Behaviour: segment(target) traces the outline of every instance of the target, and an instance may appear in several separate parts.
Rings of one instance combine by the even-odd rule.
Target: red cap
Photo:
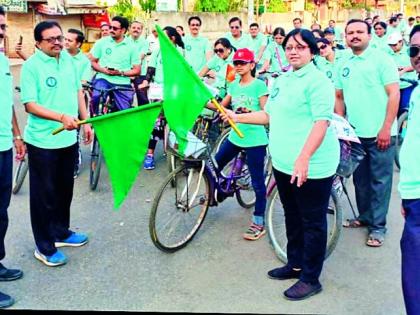
[[[243,49],[238,49],[235,53],[233,57],[233,61],[237,61],[254,62],[254,53],[250,50],[246,48],[241,48]]]

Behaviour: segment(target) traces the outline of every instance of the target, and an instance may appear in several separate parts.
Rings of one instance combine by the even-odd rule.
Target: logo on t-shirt
[[[270,97],[273,99],[277,96],[279,92],[279,88],[276,88],[271,92]]]
[[[52,77],[48,77],[46,80],[46,85],[49,87],[55,87],[57,84],[57,82],[56,78]]]
[[[331,79],[332,77],[332,72],[331,71],[327,71],[326,73],[327,77]]]
[[[344,77],[348,77],[350,73],[350,69],[348,67],[344,67],[346,68],[343,68],[342,75]]]
[[[216,72],[219,72],[221,68],[220,66],[216,66],[215,69]]]
[[[105,51],[106,54],[109,55],[112,53],[112,49],[111,48],[107,48]]]
[[[185,50],[189,51],[193,50],[192,49],[191,45],[186,45],[185,48]]]

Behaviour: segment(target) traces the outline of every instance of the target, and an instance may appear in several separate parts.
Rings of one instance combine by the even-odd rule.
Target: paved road
[[[251,313],[393,315],[404,314],[400,280],[400,254],[399,243],[403,221],[399,213],[399,197],[394,186],[389,214],[389,232],[382,248],[370,248],[364,245],[367,232],[359,229],[343,231],[337,247],[326,263],[321,279],[324,289],[323,293],[303,302],[291,302],[282,298],[282,292],[294,282],[269,280],[265,272],[281,264],[274,255],[267,238],[254,242],[244,241],[241,236],[249,223],[250,211],[241,209],[234,199],[227,200],[217,208],[211,208],[201,230],[193,241],[184,249],[174,254],[165,254],[154,247],[149,237],[148,224],[150,201],[166,173],[163,157],[158,152],[157,169],[153,171],[142,171],[134,188],[118,213],[112,209],[112,198],[107,171],[102,173],[97,192],[90,192],[88,186],[88,151],[86,146],[83,150],[83,170],[76,181],[72,211],[72,229],[89,233],[90,242],[82,248],[66,248],[62,250],[70,257],[67,265],[55,268],[46,267],[33,257],[34,246],[29,217],[28,181],[17,195],[13,196],[9,210],[10,223],[6,241],[7,256],[3,263],[11,267],[21,267],[25,274],[23,279],[7,283],[0,283],[0,290],[11,294],[17,300],[12,309],[58,310],[96,310]],[[19,121],[23,126],[26,115],[18,104]],[[346,209],[345,217],[350,217],[350,211]],[[399,179],[395,172],[395,185]]]

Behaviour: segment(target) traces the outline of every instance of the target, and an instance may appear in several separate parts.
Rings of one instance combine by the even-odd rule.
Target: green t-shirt
[[[344,42],[344,36],[343,31],[340,27],[336,26],[335,28],[334,26],[335,38],[336,43],[341,44],[345,43]]]
[[[152,53],[149,60],[148,67],[152,67],[155,68],[155,74],[153,80],[153,82],[159,84],[163,84],[163,73],[162,56],[161,52],[160,47],[157,47]],[[176,48],[181,55],[184,55],[184,51],[181,47],[177,46]]]
[[[274,40],[267,47],[264,53],[262,58],[264,61],[269,60],[270,62],[270,66],[269,71],[274,72],[281,72],[281,69],[289,65],[283,48],[282,45],[277,44]]]
[[[192,67],[193,71],[197,73],[201,71],[206,64],[207,60],[206,55],[211,49],[210,43],[208,39],[204,37],[200,36],[194,37],[189,34],[182,38],[185,46],[185,58],[189,65]]]
[[[33,102],[47,109],[75,117],[78,115],[78,92],[81,88],[81,85],[74,61],[68,53],[61,52],[58,60],[37,49],[34,55],[24,62],[22,67],[20,84],[21,88],[21,100],[22,104]],[[62,132],[56,135],[52,135],[52,131],[57,128],[63,125],[59,122],[45,119],[29,113],[27,124],[25,128],[24,136],[25,142],[40,148],[49,149],[55,149],[67,147],[76,143],[76,130]]]
[[[149,43],[145,37],[141,35],[138,39],[134,39],[130,36],[127,36],[127,39],[137,50],[139,61],[139,65],[141,62],[141,70],[140,75],[145,75],[147,70],[147,65],[146,59],[145,57],[142,61],[141,58],[141,54],[142,54],[146,55],[148,51],[149,47]]]
[[[409,115],[405,137],[400,152],[400,163],[401,167],[400,172],[400,180],[398,188],[402,199],[420,199],[420,165],[419,161],[420,153],[420,86],[417,86],[411,96],[409,108]]]
[[[74,56],[72,56],[69,54],[73,59],[74,64],[76,65],[77,71],[80,81],[91,81],[93,76],[91,64],[90,60],[87,57],[82,51],[78,51],[80,52]],[[63,54],[68,52],[63,50]]]
[[[371,138],[376,137],[383,125],[386,116],[387,108],[388,96],[385,89],[386,85],[399,82],[399,77],[397,69],[393,60],[387,53],[369,46],[361,55],[355,55],[353,54],[342,63],[338,72],[335,82],[336,89],[343,90],[346,111],[349,122],[354,126],[357,136],[364,138]],[[391,129],[391,135],[397,135],[397,125],[395,120]]]
[[[341,64],[345,59],[345,58],[350,56],[352,50],[348,49],[344,49],[346,50],[335,50],[335,54],[333,63],[327,60],[327,59],[321,56],[317,55],[316,61],[316,65],[318,69],[322,71],[333,83],[336,78],[338,69],[339,69]]]
[[[230,32],[228,32],[222,37],[226,38],[230,41],[231,45],[237,49],[244,48],[248,48],[249,50],[251,46],[252,48],[252,41],[251,36],[247,33],[242,32],[241,36],[238,38],[234,38]]]
[[[240,107],[244,107],[252,111],[261,111],[259,100],[261,96],[268,95],[267,87],[262,80],[254,79],[252,82],[246,85],[242,85],[237,81],[233,82],[228,89],[227,94],[231,96],[231,104],[234,111]],[[244,138],[239,137],[233,129],[229,135],[229,140],[234,144],[241,147],[251,147],[264,145],[268,145],[268,140],[266,130],[263,125],[243,124],[238,124],[238,128],[242,131]]]
[[[251,36],[250,35],[251,41],[251,45],[249,49],[253,51],[256,59],[262,46],[267,46],[267,38],[264,34],[260,33],[258,33],[258,35],[254,38]],[[261,61],[260,62],[261,64]]]
[[[269,148],[274,168],[284,173],[292,175],[295,162],[307,140],[316,121],[323,120],[332,120],[335,98],[334,87],[330,80],[311,62],[301,69],[284,73],[275,82],[265,108],[270,117]],[[335,174],[339,160],[339,142],[332,128],[328,128],[322,143],[310,159],[309,163],[308,178],[315,179],[328,177]]]
[[[376,34],[372,34],[372,37],[369,44],[369,47],[379,49],[387,53],[393,52],[392,51],[387,42],[390,33],[386,32],[382,37],[378,37]]]
[[[102,67],[107,67],[122,71],[130,71],[134,65],[140,65],[138,49],[125,37],[121,42],[117,43],[115,41],[111,36],[108,36],[94,44],[92,51],[93,57],[99,59],[99,65]],[[113,84],[121,84],[126,85],[130,84],[130,78],[125,76],[112,76],[102,73],[98,73],[95,79],[104,79]]]
[[[226,86],[226,76],[227,66],[229,65],[233,66],[233,58],[234,52],[232,51],[230,55],[229,55],[227,59],[223,59],[215,55],[207,62],[207,66],[210,70],[214,70],[216,74],[216,76],[215,81],[213,85],[217,88],[225,88]]]
[[[0,53],[0,151],[6,151],[12,148],[13,141],[12,128],[12,119],[13,97],[13,91],[12,87],[13,83],[13,79],[11,74],[10,69],[8,58],[6,58],[4,54]]]
[[[406,67],[411,66],[411,63],[410,58],[407,53],[407,48],[408,47],[404,46],[403,47],[398,54],[391,50],[390,54],[395,63],[396,63],[397,67]],[[401,78],[417,81],[417,75],[415,71],[410,71],[412,72],[407,72],[402,75]],[[408,82],[400,80],[400,89],[403,89],[408,87],[412,85]]]

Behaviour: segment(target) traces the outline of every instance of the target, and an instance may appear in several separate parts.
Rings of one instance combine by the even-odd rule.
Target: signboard
[[[27,13],[28,11],[27,1],[25,0],[0,0],[0,5],[7,9],[5,11],[12,12]]]
[[[171,11],[177,11],[177,0],[156,0],[156,11],[166,12]]]

